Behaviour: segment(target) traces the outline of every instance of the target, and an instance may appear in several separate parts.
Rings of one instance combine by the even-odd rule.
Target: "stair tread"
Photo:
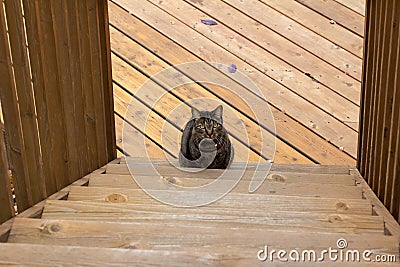
[[[213,208],[234,209],[241,210],[245,209],[255,211],[266,212],[271,211],[279,207],[279,212],[288,211],[334,213],[365,215],[372,215],[372,206],[369,200],[363,199],[328,198],[324,197],[294,196],[254,194],[231,192],[215,202],[209,204],[207,208]],[[143,204],[147,205],[160,204],[160,202],[149,196],[150,191],[145,192],[141,189],[117,188],[110,187],[78,186],[72,186],[68,196],[68,200],[73,201],[113,202],[117,202],[131,204]],[[195,197],[190,193],[175,191],[158,191],[157,194],[163,194],[177,201],[186,197]],[[205,200],[213,196],[213,192],[204,192],[199,197]]]
[[[121,203],[106,203],[87,201],[77,201],[49,200],[46,203],[42,216],[45,219],[65,219],[88,220],[119,221],[119,222],[146,221],[152,220],[161,224],[166,220],[180,220],[189,223],[194,223],[211,221],[224,222],[227,224],[245,224],[249,227],[258,227],[261,225],[267,225],[272,228],[276,229],[292,231],[327,232],[350,233],[368,233],[382,235],[384,230],[383,218],[379,216],[353,215],[330,213],[271,211],[263,212],[249,210],[217,209],[207,207],[189,208],[178,208],[163,204],[146,205]]]
[[[8,266],[113,266],[127,266],[131,265],[140,266],[232,266],[265,266],[266,262],[260,262],[257,258],[257,250],[253,253],[242,253],[238,255],[229,252],[222,254],[211,252],[205,253],[196,251],[196,249],[190,249],[189,251],[159,250],[127,249],[72,246],[43,245],[33,244],[5,243],[0,243],[0,264]],[[346,266],[377,266],[377,262],[346,262]],[[318,265],[339,266],[344,264],[341,262],[328,261],[318,263]],[[275,259],[272,264],[275,266],[287,266],[287,262],[282,262]]]
[[[276,249],[285,249],[289,250],[297,248],[320,250],[335,246],[338,239],[346,239],[349,249],[373,249],[377,253],[396,253],[398,248],[397,239],[392,236],[382,236],[378,238],[374,235],[363,235],[328,233],[320,233],[317,240],[309,238],[309,233],[291,232],[269,229],[265,226],[258,228],[250,228],[214,223],[193,225],[178,221],[172,222],[164,222],[161,228],[159,223],[150,221],[121,223],[121,222],[86,221],[39,219],[23,219],[17,218],[12,228],[8,242],[17,243],[27,243],[57,245],[74,245],[93,247],[126,248],[161,250],[172,247],[174,251],[184,251],[196,248],[197,251],[211,251],[221,253],[233,252],[237,255],[254,252],[266,245]]]

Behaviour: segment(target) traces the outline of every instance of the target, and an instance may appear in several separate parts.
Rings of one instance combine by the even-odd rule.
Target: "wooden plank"
[[[90,172],[90,167],[88,155],[87,134],[85,125],[86,121],[85,108],[85,100],[82,82],[83,77],[82,76],[81,66],[80,39],[78,34],[73,34],[79,32],[76,1],[68,1],[65,3],[66,15],[65,13],[66,24],[69,31],[68,34],[68,51],[70,56],[69,67],[71,74],[74,79],[69,89],[69,93],[73,96],[74,110],[74,118],[75,120],[73,128],[75,128],[75,139],[76,145],[74,153],[79,156],[79,164],[78,168],[80,176],[82,176]]]
[[[276,195],[305,196],[330,197],[337,198],[339,197],[353,199],[360,199],[362,196],[362,192],[359,187],[335,184],[309,183],[305,182],[299,183],[295,183],[277,182],[276,179],[281,180],[282,176],[271,175],[266,179],[255,193],[259,194]],[[158,187],[172,190],[176,190],[175,185],[186,185],[191,186],[195,184],[198,186],[210,183],[213,179],[217,179],[219,176],[214,173],[206,173],[210,177],[204,178],[205,173],[191,173],[177,174],[177,172],[168,173],[164,172],[161,176],[148,176],[148,168],[146,173],[141,173],[135,170],[134,172],[134,176],[148,179],[154,179]],[[227,175],[232,175],[232,177],[241,177],[240,182],[233,188],[233,192],[245,193],[249,193],[250,180],[253,176],[254,172],[245,172],[242,177],[240,172],[232,170],[224,174]],[[213,191],[224,190],[232,187],[232,181],[226,179],[219,181],[220,185],[207,189]],[[136,183],[133,178],[123,177],[125,178],[120,183],[130,188],[138,188]],[[121,186],[113,185],[119,187]]]
[[[7,153],[4,141],[4,126],[2,122],[0,122],[0,206],[2,207],[0,210],[0,224],[1,224],[15,215],[14,206],[11,189],[9,170],[8,164]]]
[[[193,99],[197,101],[192,103],[197,105],[197,108],[202,108],[210,110],[215,109],[215,103],[224,101],[224,99],[216,97],[215,95],[193,82],[194,81],[183,75],[179,80],[185,85],[176,87],[168,85],[176,81],[162,80],[154,75],[170,66],[159,59],[136,43],[134,43],[126,36],[111,27],[111,32],[113,49],[118,50],[118,55],[124,58],[127,62],[136,66],[143,67],[143,71],[150,77],[164,86],[164,88],[154,88],[151,94],[147,95],[150,102],[157,102],[156,97],[165,93],[165,88],[175,87],[170,93],[181,101],[188,102]],[[309,159],[302,155],[291,147],[287,145],[266,130],[262,128],[255,122],[250,119],[242,113],[241,106],[248,106],[240,97],[235,104],[230,110],[225,110],[224,123],[226,129],[243,143],[248,145],[251,149],[267,158],[274,158],[275,162],[287,163],[296,162],[300,164],[312,163]],[[161,110],[161,114],[171,114],[166,117],[182,127],[189,118],[184,114],[177,117],[173,117],[172,111],[167,105],[158,105],[159,107],[155,110]],[[114,65],[114,73],[118,77],[118,72],[122,70],[117,62]],[[260,139],[267,145],[263,149]],[[173,100],[166,99],[164,102],[173,103]],[[271,147],[276,141],[276,149]],[[134,59],[130,59],[133,52],[135,55]],[[135,89],[131,89],[130,92],[135,93]],[[119,82],[122,84],[129,84],[124,82]],[[248,113],[254,113],[251,109]],[[183,74],[177,71],[176,74]],[[220,87],[219,91],[224,90]],[[167,98],[164,94],[163,99]]]
[[[268,181],[274,182],[291,183],[300,183],[304,182],[306,183],[337,184],[350,186],[354,186],[355,182],[354,178],[348,175],[338,175],[316,174],[293,173],[285,172],[287,173],[279,172],[270,172],[267,177]],[[132,176],[129,174],[106,174],[108,173],[96,176],[92,176],[90,181],[90,185],[101,184],[104,186],[109,185],[116,184],[114,185],[120,184],[121,187],[127,184],[131,184]],[[209,180],[214,178],[210,177],[203,177],[202,179]],[[248,179],[252,176],[244,176],[243,179]],[[183,174],[180,178],[186,178]],[[188,183],[190,181],[188,178]],[[194,179],[196,178],[189,178]]]
[[[60,82],[58,74],[58,68],[59,60],[55,46],[54,25],[53,19],[51,13],[51,7],[50,2],[35,2],[33,6],[31,15],[36,17],[39,47],[38,45],[39,50],[31,52],[39,53],[43,78],[43,88],[35,88],[35,96],[39,90],[45,91],[43,96],[39,93],[35,103],[38,105],[45,105],[47,112],[46,122],[40,121],[39,123],[47,123],[49,127],[47,135],[50,141],[50,147],[46,149],[42,149],[42,154],[49,153],[48,157],[42,159],[46,164],[50,165],[50,174],[46,180],[47,194],[53,193],[69,184],[68,173],[68,162],[66,159],[65,151],[67,150],[67,142],[64,130],[65,126],[65,120],[63,116],[64,109],[60,93]],[[39,21],[46,21],[46,23],[39,23]],[[47,136],[41,136],[41,140]]]
[[[390,237],[384,237],[380,240],[373,239],[373,236],[351,235],[340,236],[336,234],[322,234],[318,241],[307,238],[305,233],[274,231],[264,227],[252,229],[232,224],[227,225],[219,223],[201,225],[177,223],[173,224],[167,223],[161,228],[153,222],[135,223],[90,222],[42,220],[32,219],[17,219],[10,235],[9,243],[25,243],[49,245],[63,245],[89,247],[124,248],[147,249],[159,250],[173,247],[175,251],[186,251],[190,249],[205,252],[226,253],[228,246],[230,252],[238,255],[253,253],[268,240],[268,247],[292,250],[299,247],[321,251],[330,244],[334,245],[338,238],[345,238],[352,247],[359,250],[374,249],[374,253],[397,253],[397,243]]]
[[[87,137],[86,141],[89,161],[89,170],[93,170],[99,167],[97,136],[96,135],[96,118],[93,98],[96,97],[93,95],[95,88],[93,88],[93,77],[91,59],[90,46],[89,25],[86,6],[86,1],[80,1],[76,0],[76,6],[78,29],[81,34],[79,39],[80,43],[80,65],[83,91],[85,111],[85,125]]]
[[[270,7],[254,0],[246,0],[242,2],[237,0],[233,1],[225,2],[241,11],[251,18],[255,19],[263,25],[291,41],[304,49],[351,76],[360,81],[362,73],[362,61],[361,59],[314,32],[308,29],[304,26],[288,17],[283,15]],[[219,15],[217,19],[221,19]]]
[[[377,134],[379,134],[377,127],[379,122],[378,119],[378,112],[380,93],[380,87],[379,80],[381,67],[383,63],[381,59],[384,53],[384,48],[383,44],[384,40],[383,30],[385,14],[385,10],[384,8],[386,1],[379,1],[377,12],[379,12],[377,23],[376,26],[378,28],[376,36],[377,40],[375,48],[376,49],[374,57],[375,62],[373,78],[374,86],[372,98],[373,100],[372,111],[371,132],[368,138],[370,143],[369,159],[373,159],[375,151],[381,146],[377,141]],[[370,162],[368,169],[367,177],[372,177],[371,188],[377,191],[380,177],[374,176],[374,168],[375,162]]]
[[[366,182],[357,169],[355,169],[350,172],[355,176],[355,177],[360,184],[363,189],[364,195],[369,201],[371,201],[374,206],[374,210],[376,214],[383,217],[383,219],[385,222],[385,234],[389,234],[392,235],[400,241],[400,226],[398,222],[393,218],[393,216],[386,208],[371,189]]]
[[[356,136],[356,132],[341,123],[337,124],[332,119],[325,116],[329,114],[323,115],[319,109],[312,111],[313,107],[308,104],[302,102],[303,100],[299,99],[293,100],[296,105],[287,105],[292,102],[292,97],[294,93],[280,86],[277,89],[277,83],[271,80],[263,73],[233,55],[228,53],[216,44],[205,38],[173,18],[164,13],[164,15],[154,20],[153,12],[160,12],[158,8],[148,3],[144,7],[142,2],[140,7],[135,7],[136,2],[119,1],[119,3],[139,16],[145,21],[186,47],[202,56],[203,59],[208,60],[212,58],[212,61],[235,63],[239,69],[248,71],[248,76],[254,81],[264,85],[259,89],[276,105],[283,110],[297,119],[305,115],[314,117],[301,122],[308,126],[310,122],[316,124],[314,129],[318,129],[319,134],[330,140],[336,145],[344,147],[344,150],[354,156],[356,149],[356,145],[351,139]],[[306,105],[301,112],[292,112],[293,108],[297,109],[304,104]],[[329,136],[333,132],[338,132],[330,137],[326,136],[326,131],[330,132]],[[175,24],[170,28],[171,21]],[[323,117],[315,118],[317,114]],[[206,49],[198,49],[206,46]],[[280,103],[285,106],[284,109]],[[333,124],[337,126],[332,128]],[[324,126],[320,125],[321,121]],[[267,92],[264,90],[272,90]],[[307,110],[311,112],[303,112]],[[190,38],[187,37],[190,33]],[[285,92],[280,91],[285,89]]]
[[[101,203],[81,201],[70,201],[48,200],[42,215],[43,219],[97,220],[119,222],[128,222],[154,221],[160,223],[166,220],[189,221],[212,221],[225,223],[232,222],[253,224],[255,228],[261,225],[269,225],[271,229],[295,231],[296,230],[313,232],[350,233],[365,233],[383,235],[383,221],[381,217],[377,216],[350,215],[340,214],[322,214],[303,212],[263,212],[224,210],[213,211],[207,207],[203,207],[194,209],[190,208],[182,208],[172,207],[168,205],[138,205],[122,203]]]
[[[316,165],[294,164],[285,164],[273,163],[270,171],[285,172],[309,173],[332,174],[349,174],[349,170],[353,169],[346,166],[338,166],[334,165],[330,166],[326,165]],[[108,164],[106,167],[107,170],[106,173],[115,174],[129,174],[128,167],[124,164]],[[258,164],[250,162],[234,162],[231,166],[232,169],[237,169],[241,170],[244,164],[249,170],[254,170]],[[160,166],[160,171],[178,171],[175,167],[171,166],[167,161]],[[221,173],[225,170],[218,170],[204,170],[210,173]],[[146,166],[141,166],[142,168],[141,172],[146,173]],[[266,166],[266,165],[260,162],[261,166]],[[143,161],[148,163],[148,160]],[[134,164],[134,162],[131,163]]]
[[[396,69],[392,68],[388,65],[382,64],[380,72],[381,72],[379,84],[380,84],[381,91],[379,95],[378,118],[378,124],[379,129],[384,129],[389,132],[391,131],[390,126],[390,119],[393,108],[391,107],[393,100],[392,91],[394,87],[394,78],[397,74]],[[395,21],[394,17],[395,13],[394,13],[396,5],[390,1],[386,1],[385,11],[386,9],[383,33],[384,37],[383,44],[385,47],[381,60],[390,64],[396,64],[395,62],[398,44],[396,43],[398,35],[393,36],[393,25],[399,22],[400,8],[398,8],[397,17]],[[380,177],[379,183],[377,189],[378,197],[383,200],[385,199],[385,190],[387,182],[387,162],[381,160],[380,162],[376,161],[372,161],[371,164],[374,164],[374,176]],[[375,159],[382,158],[380,159],[388,158],[389,150],[388,151],[389,141],[389,136],[383,131],[379,131],[377,135],[376,134],[377,149],[374,156]],[[394,46],[395,55],[392,54],[392,45]],[[389,206],[387,202],[383,203]],[[399,31],[394,30],[398,33]]]
[[[27,165],[27,159],[24,152],[23,131],[21,124],[21,119],[18,104],[18,98],[16,90],[15,79],[12,67],[12,62],[10,56],[10,48],[8,38],[5,15],[3,4],[0,13],[0,37],[2,41],[0,43],[0,76],[2,77],[2,81],[0,84],[0,97],[5,127],[5,136],[7,143],[7,148],[10,166],[9,167],[12,172],[15,187],[15,191],[19,198],[17,198],[17,204],[22,211],[29,207],[33,203],[29,180]]]
[[[364,0],[356,0],[352,1],[342,0],[334,0],[337,2],[341,4],[363,16],[365,16],[365,9],[366,1]]]
[[[260,62],[267,59],[268,64],[258,64],[264,68],[269,67],[281,72],[274,64],[275,62],[287,71],[291,71],[294,77],[309,78],[303,74],[308,72],[320,82],[320,90],[327,102],[328,103],[317,102],[313,100],[312,96],[303,95],[322,108],[332,110],[328,99],[333,99],[338,103],[343,103],[344,107],[350,105],[345,118],[348,116],[352,119],[346,119],[340,118],[340,112],[337,108],[334,115],[343,121],[357,121],[357,106],[359,103],[359,94],[361,86],[359,81],[361,76],[361,61],[359,61],[358,68],[358,75],[348,69],[343,71],[333,67],[331,63],[324,60],[282,36],[268,27],[260,23],[259,19],[264,13],[264,17],[269,17],[268,12],[262,11],[263,4],[257,1],[250,3],[242,3],[243,6],[250,5],[258,9],[256,12],[247,15],[240,12],[241,6],[237,9],[223,2],[208,2],[201,5],[198,3],[191,3],[200,10],[190,10],[191,15],[185,17],[182,12],[189,12],[189,6],[181,5],[180,12],[176,11],[170,14],[174,14],[182,21],[192,26],[197,22],[199,17],[203,17],[206,14],[224,23],[228,27],[213,27],[213,33],[218,32],[226,36],[235,37],[231,34],[231,30],[241,34],[234,38],[243,48],[238,52],[250,62],[249,57],[244,47],[248,46],[244,40],[247,39],[252,41],[247,44],[256,44]],[[176,5],[164,9],[170,12],[177,9]],[[280,24],[279,20],[271,20],[272,24]],[[202,27],[196,26],[196,30],[203,33]],[[290,24],[285,27],[289,27],[290,31],[296,30]],[[354,117],[350,115],[353,108],[355,110]],[[217,10],[225,10],[225,12],[220,13],[214,12]],[[347,102],[343,97],[349,99],[355,103]],[[314,42],[314,47],[319,45]],[[342,85],[347,89],[341,89]],[[163,3],[158,6],[164,7]],[[229,46],[232,47],[233,40]],[[211,36],[211,34],[206,34],[206,36]],[[329,50],[325,50],[327,55]],[[348,75],[343,75],[344,71]]]
[[[88,22],[89,50],[88,52],[90,56],[91,74],[93,95],[94,115],[96,134],[98,161],[98,166],[102,166],[108,162],[108,157],[106,136],[105,113],[104,100],[106,88],[102,88],[104,85],[103,79],[106,79],[102,76],[108,74],[102,72],[103,68],[101,65],[102,63],[102,54],[100,50],[100,33],[98,17],[99,9],[98,5],[99,1],[95,0],[85,0],[86,5],[85,9]]]
[[[115,116],[117,145],[122,149],[131,156],[141,156],[137,149],[138,146],[143,146],[143,143],[139,140],[143,140],[142,133],[141,133],[131,125],[127,123],[124,124],[124,120],[116,114]],[[147,153],[149,158],[158,158],[163,156],[164,154],[163,150],[156,144],[147,138],[145,138],[146,144],[145,143]],[[122,143],[122,130],[124,126],[124,135],[129,137],[130,142]]]
[[[379,68],[379,61],[378,56],[379,46],[379,35],[380,37],[379,28],[379,21],[381,13],[381,4],[372,0],[370,8],[376,10],[376,15],[375,13],[373,17],[374,21],[370,23],[373,25],[375,34],[374,39],[376,39],[373,47],[369,46],[367,53],[373,51],[370,58],[371,62],[371,72],[365,75],[370,76],[370,85],[371,90],[369,90],[371,100],[370,101],[370,108],[368,108],[369,113],[368,116],[368,126],[365,124],[362,126],[367,129],[366,134],[362,136],[366,141],[365,152],[366,150],[366,156],[369,160],[373,152],[372,144],[372,138],[374,131],[373,125],[374,123],[374,115],[375,97],[377,89],[376,82],[377,69]],[[371,186],[375,183],[374,178],[376,177],[370,176],[371,164],[366,165],[365,173],[362,174],[368,181]]]
[[[70,246],[50,246],[26,244],[0,244],[1,257],[0,264],[21,266],[19,265],[44,266],[65,265],[94,266],[102,265],[109,266],[125,266],[134,264],[141,266],[213,266],[217,265],[224,266],[264,266],[266,262],[260,262],[257,258],[257,252],[260,248],[252,253],[248,254],[233,255],[228,252],[221,254],[210,252],[197,252],[193,250],[185,252],[166,250],[121,249],[111,248],[93,248]],[[281,262],[275,259],[273,261],[275,266],[287,266],[287,262]],[[377,262],[362,262],[363,266],[376,266]],[[347,262],[345,266],[360,266],[360,263]],[[329,266],[341,266],[342,262],[330,262]],[[334,240],[328,244],[335,244]],[[47,253],[50,249],[53,253]]]
[[[109,24],[108,1],[99,1],[99,5],[98,20],[100,32],[100,49],[102,52],[102,65],[103,80],[104,100],[105,117],[107,142],[108,162],[116,158],[116,139],[115,126],[114,128],[115,123],[113,114],[114,110],[113,96],[112,75],[111,50],[110,43]]]
[[[391,195],[391,202],[390,209],[397,218],[398,222],[400,222],[400,196],[398,193],[400,190],[400,159],[400,146],[399,113],[400,89],[400,53],[398,50],[396,59],[397,63],[396,66],[397,74],[396,79],[395,94],[393,100],[393,107],[397,107],[397,112],[394,110],[391,122],[391,128],[392,130],[390,134],[391,145],[391,149],[390,151],[395,153],[390,153],[389,158],[390,165],[389,166],[389,170],[393,170],[393,173],[388,174],[388,179],[393,179],[393,184],[391,192],[387,193]],[[400,43],[400,32],[398,35],[398,43]],[[399,8],[397,5],[397,11]],[[397,131],[395,130],[397,127]],[[392,166],[394,168],[390,168]]]
[[[171,64],[176,65],[179,69],[179,64],[189,61],[199,61],[200,59],[195,55],[183,49],[175,43],[140,21],[131,16],[125,11],[110,2],[110,18],[113,25],[130,36],[134,36],[137,41],[151,51]],[[334,146],[315,136],[313,132],[277,109],[273,105],[268,104],[274,115],[278,137],[288,143],[305,153],[318,162],[328,164],[343,164],[354,165],[354,160],[351,160],[349,156],[337,150]],[[234,82],[225,84],[230,90],[237,91],[245,95],[253,105],[259,104],[265,106],[265,103],[261,99],[250,93],[242,86]],[[221,90],[220,86],[214,86],[207,84],[207,88],[210,88],[212,93],[215,94],[227,102],[236,104],[238,101],[230,102],[233,94],[225,94],[226,90]],[[224,77],[222,74],[210,66],[207,70],[209,76]],[[260,125],[268,130],[268,124],[262,118],[258,118]],[[245,112],[247,116],[252,116],[252,113],[247,111],[249,109],[245,106],[239,107]],[[152,68],[154,65],[150,62],[146,62],[144,69]],[[186,73],[184,69],[180,71]],[[257,118],[249,117],[253,120]],[[146,63],[150,63],[149,67]]]
[[[365,58],[363,68],[363,86],[361,94],[360,113],[360,126],[359,137],[358,156],[357,167],[367,180],[368,178],[366,175],[368,166],[366,160],[368,153],[368,141],[367,136],[369,132],[370,128],[368,126],[371,120],[371,116],[370,111],[372,99],[370,90],[366,90],[364,89],[372,83],[372,79],[373,61],[372,59],[373,55],[373,50],[369,47],[373,47],[376,40],[369,36],[374,36],[375,26],[373,22],[375,20],[374,13],[367,12],[366,24],[365,49]],[[370,1],[366,7],[368,10],[372,8],[372,4],[376,2]]]
[[[238,210],[250,210],[253,212],[264,212],[272,210],[279,206],[279,212],[302,212],[304,211],[318,213],[336,213],[352,215],[372,215],[372,207],[370,203],[363,199],[349,199],[335,198],[313,197],[300,197],[281,195],[268,195],[256,194],[234,193],[230,193],[217,201],[206,206],[216,211],[221,209]],[[121,202],[129,204],[152,205],[159,205],[160,203],[151,197],[141,189],[132,189],[131,184],[125,188],[117,186],[111,186],[107,188],[97,187],[90,184],[90,178],[88,187],[77,186],[71,187],[68,197],[68,201],[86,201],[102,203],[110,202],[120,196]],[[178,179],[183,182],[178,184],[181,186],[194,186],[197,181],[191,181],[188,179]],[[177,191],[168,196],[175,200],[179,201],[185,194]],[[174,182],[168,186],[168,182],[164,182],[165,187],[159,189],[173,189]],[[211,192],[206,192],[201,196],[205,199],[212,197]],[[160,178],[160,186],[164,183]],[[171,192],[166,192],[166,194],[171,194]]]
[[[58,199],[56,200],[62,199],[66,199],[68,195],[70,186],[82,186],[87,185],[88,181],[88,177],[83,177],[65,188],[57,192],[50,196],[45,200],[43,200],[40,202],[20,213],[15,217],[11,219],[0,225],[0,242],[7,242],[10,231],[16,217],[21,218],[37,218],[41,217],[44,206],[47,199]],[[96,173],[99,171],[95,171]]]
[[[392,191],[396,177],[394,176],[395,164],[395,156],[394,152],[396,151],[396,132],[395,128],[398,128],[399,112],[394,111],[393,108],[398,106],[398,100],[400,96],[399,83],[400,76],[399,76],[398,72],[400,65],[400,53],[396,48],[400,43],[400,34],[399,27],[396,32],[395,27],[391,33],[392,37],[391,38],[393,45],[389,48],[389,52],[391,55],[389,58],[391,66],[393,66],[387,74],[390,79],[388,79],[388,85],[387,89],[389,93],[386,104],[386,114],[385,123],[387,123],[390,130],[390,132],[386,137],[384,134],[384,141],[387,148],[386,154],[388,157],[387,164],[381,163],[381,168],[387,167],[387,172],[385,186],[384,203],[388,204],[389,210],[392,202]],[[393,5],[393,23],[399,24],[400,11],[395,2]],[[397,74],[395,79],[391,78]]]
[[[68,162],[68,179],[69,183],[74,181],[83,175],[79,161],[80,161],[82,155],[80,153],[76,153],[77,149],[78,137],[76,131],[80,131],[82,129],[76,127],[74,95],[74,91],[70,92],[75,80],[72,76],[71,61],[70,51],[68,48],[68,43],[70,36],[71,30],[69,29],[67,9],[66,8],[66,3],[60,0],[52,0],[51,5],[52,21],[53,19],[55,42],[55,53],[57,56],[57,71],[60,88],[60,95],[63,107],[63,117],[65,121],[65,130],[67,150],[66,155]]]
[[[333,0],[312,0],[314,1],[306,0],[296,0],[299,2],[308,7],[316,12],[321,14],[341,25],[350,31],[362,37],[363,37],[364,33],[364,17],[361,15],[347,8]]]
[[[24,141],[24,153],[26,157],[34,160],[27,160],[27,175],[30,185],[30,189],[32,196],[32,200],[35,204],[46,197],[45,180],[40,162],[41,157],[40,150],[39,137],[35,112],[35,108],[29,61],[27,50],[25,30],[21,2],[8,0],[4,2],[7,15],[7,24],[8,28],[12,59],[15,78],[15,86],[18,98],[18,106],[21,117],[22,136]]]
[[[150,111],[148,106],[131,96],[118,86],[114,86],[115,110],[122,116],[139,130],[148,134],[151,139],[155,141],[177,158],[179,151],[179,145],[181,130],[180,125],[173,124],[161,117],[159,114],[164,114],[158,110],[159,105],[152,107],[154,111]],[[260,157],[260,155],[249,149],[235,138],[231,136],[231,142],[235,149],[234,161],[254,161],[256,162],[260,160],[265,162],[266,160]],[[173,109],[181,104],[178,98],[171,97],[167,103],[171,109]],[[126,66],[122,68],[124,75],[130,76],[132,72],[131,68],[124,63],[120,62]],[[134,106],[135,114],[132,110],[128,110],[128,114],[125,114],[129,104]],[[154,83],[150,91],[157,90],[158,84]],[[118,59],[113,57],[113,66],[116,66]],[[190,114],[190,110],[187,106],[184,114]],[[146,117],[147,112],[149,112],[150,116]],[[135,80],[135,82],[140,83],[140,80]],[[133,87],[126,85],[128,89]],[[138,84],[136,88],[141,87]],[[145,79],[142,75],[140,78]]]
[[[363,38],[357,35],[340,25],[330,23],[330,19],[323,16],[306,7],[298,2],[289,0],[260,0],[264,3],[283,14],[291,18],[304,26],[336,44],[341,47],[360,58],[363,58]]]
[[[137,129],[139,129],[142,133],[146,133],[150,139],[160,145],[167,152],[177,157],[179,148],[176,143],[178,141],[172,138],[178,136],[178,130],[173,125],[166,121],[156,112],[152,112],[148,119],[144,114],[150,109],[135,98],[131,96],[123,89],[115,84],[114,85],[114,95],[115,111],[126,121],[131,124]],[[126,110],[129,104],[134,105],[135,109],[140,111],[133,114],[126,114]],[[162,132],[168,134],[166,139],[161,140]],[[137,148],[139,154],[144,150]],[[158,157],[163,157],[161,153]],[[128,139],[124,142],[130,142]],[[144,143],[142,143],[142,148],[144,147]],[[142,137],[143,141],[146,137]]]
[[[203,12],[184,2],[179,3],[175,1],[164,1],[156,5],[166,12],[158,11],[159,17],[167,19],[173,14],[178,23],[183,23],[228,51],[236,57],[243,58],[252,67],[280,84],[287,87],[292,91],[323,109],[332,116],[343,122],[349,121],[358,122],[358,112],[357,105],[359,101],[360,84],[354,79],[342,74],[342,72],[337,70],[333,72],[326,70],[327,67],[323,61],[316,59],[308,53],[268,29],[234,9],[221,2],[211,2],[201,5],[197,4],[196,8],[201,8]],[[202,19],[209,16],[217,18],[223,23],[214,26],[211,32],[208,26],[198,22]],[[303,73],[311,73],[319,82],[315,82]],[[334,107],[331,101],[339,103],[343,108]],[[217,10],[225,9],[227,13],[213,13]],[[358,129],[357,125],[348,124],[354,130]],[[246,37],[237,33],[242,31],[246,32]],[[311,65],[307,65],[304,61],[315,62]],[[247,71],[245,69],[238,66],[239,70]],[[347,85],[342,87],[338,85],[338,79],[340,84]],[[314,68],[317,64],[319,66],[318,70]],[[148,0],[154,4],[155,0]],[[202,45],[209,47],[206,43]]]
[[[125,266],[135,264],[135,265],[146,266],[150,265],[157,266],[186,266],[190,265],[203,266],[209,266],[215,264],[216,258],[220,262],[227,265],[232,264],[245,264],[257,263],[254,256],[246,258],[242,257],[239,259],[236,257],[229,259],[220,255],[210,254],[204,255],[187,252],[175,252],[167,250],[143,250],[100,248],[95,248],[67,246],[52,246],[25,244],[13,244],[8,243],[4,244],[0,244],[1,252],[0,264],[12,266],[26,266],[24,265],[37,266],[72,265],[79,266]],[[51,253],[47,252],[51,249]]]

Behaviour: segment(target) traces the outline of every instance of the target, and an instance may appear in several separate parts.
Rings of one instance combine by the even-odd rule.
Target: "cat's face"
[[[201,139],[206,138],[214,139],[221,135],[223,129],[222,125],[214,120],[209,118],[202,117],[200,118],[195,119],[195,125],[193,130],[194,130],[196,136]]]
[[[193,130],[193,132],[195,139],[200,140],[206,138],[214,139],[221,135],[223,129],[222,122],[223,124],[222,115],[223,109],[221,105],[212,111],[200,111],[195,108],[192,108],[192,119],[194,119],[195,123]]]

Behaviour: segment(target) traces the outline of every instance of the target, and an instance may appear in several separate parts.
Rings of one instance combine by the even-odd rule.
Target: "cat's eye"
[[[196,128],[199,129],[204,129],[204,125],[199,124],[201,125],[196,125]]]

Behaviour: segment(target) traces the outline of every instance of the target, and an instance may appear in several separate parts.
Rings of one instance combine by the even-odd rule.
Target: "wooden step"
[[[264,266],[270,262],[262,262],[257,259],[258,250],[250,254],[244,254],[237,255],[230,253],[228,247],[226,253],[221,254],[210,252],[206,253],[198,252],[194,249],[189,251],[184,252],[171,250],[157,250],[125,249],[71,246],[41,245],[29,244],[0,243],[0,265],[11,266],[116,266],[202,266]],[[346,262],[346,266],[381,266],[375,262]],[[328,260],[320,265],[335,266],[343,266],[343,262],[333,262]],[[274,266],[287,266],[287,262],[280,262],[274,258],[273,263]]]
[[[324,232],[339,233],[357,233],[384,234],[384,225],[383,218],[379,216],[351,215],[332,213],[292,212],[280,212],[278,207],[274,211],[263,212],[248,210],[240,210],[211,208],[207,206],[194,208],[180,208],[162,204],[147,205],[120,203],[104,203],[88,201],[75,201],[49,200],[46,203],[42,216],[43,219],[64,219],[127,222],[134,222],[153,221],[162,224],[166,221],[184,221],[188,223],[204,223],[208,221],[230,223],[239,223],[247,225],[247,227],[259,227],[262,225],[268,225],[269,229],[274,229],[290,231]]]
[[[393,254],[397,253],[398,244],[396,238],[389,236],[384,236],[377,238],[373,235],[331,234],[323,233],[318,236],[318,240],[308,238],[309,233],[285,232],[270,229],[266,227],[256,228],[245,228],[237,225],[213,222],[212,224],[196,225],[178,221],[172,223],[167,221],[161,225],[150,221],[146,222],[134,222],[124,223],[93,221],[27,219],[16,219],[11,231],[8,242],[15,243],[25,243],[54,245],[117,248],[129,248],[133,249],[187,251],[195,250],[199,252],[230,253],[237,255],[252,255],[267,244],[270,248],[290,250],[298,248],[311,249],[318,251],[330,247],[336,247],[337,239],[345,239],[348,244],[348,249],[374,249],[374,253],[386,253]]]
[[[331,175],[319,174],[311,175],[300,173],[283,173],[271,172],[267,177],[265,181],[267,183],[301,184],[302,182],[312,184],[338,185],[349,186],[354,186],[355,182],[354,178],[347,175]],[[132,187],[133,175],[109,174],[96,174],[90,176],[89,186],[106,187]],[[213,179],[207,176],[203,178],[193,178],[170,176],[164,175],[166,176],[149,176],[149,179],[156,179],[156,178],[164,180],[169,183],[188,186],[192,186],[213,181]],[[251,176],[245,176],[241,179],[244,181],[248,181]]]
[[[280,212],[304,212],[333,213],[363,215],[372,215],[372,205],[368,200],[362,199],[326,198],[318,197],[303,197],[275,195],[252,194],[234,193],[231,192],[217,201],[206,206],[211,208],[231,210],[248,210],[267,213],[268,212],[274,210],[278,207]],[[74,186],[70,190],[68,197],[68,201],[87,201],[103,203],[109,202],[133,204],[154,205],[161,203],[148,195],[151,191],[146,193],[140,189],[115,188]],[[169,198],[178,201],[188,194],[176,191],[174,192],[165,192],[164,195],[168,194]],[[212,198],[213,194],[210,192],[204,192],[200,197],[206,200]]]
[[[328,183],[307,182],[307,178],[305,182],[287,182],[286,178],[290,181],[286,176],[276,175],[272,174],[266,178],[262,184],[254,193],[258,194],[273,195],[296,196],[321,197],[348,199],[361,199],[363,193],[360,187],[353,185],[347,185]],[[199,186],[211,183],[213,176],[202,173],[188,173],[185,177],[171,173],[161,176],[145,176],[146,172],[144,175],[135,175],[136,178],[142,181],[149,181],[146,189],[153,189],[176,190],[178,186]],[[90,177],[89,182],[90,186],[110,187],[136,189],[140,188],[131,175],[110,175],[99,174]],[[235,185],[235,180],[226,179],[220,180],[214,186],[206,189],[215,192],[228,189],[233,188],[232,192],[239,193],[249,193],[250,178],[254,176],[248,173]],[[207,178],[198,178],[200,177],[209,177]]]
[[[350,168],[352,168],[348,166],[336,165],[326,165],[304,164],[285,164],[273,163],[271,167],[270,171],[283,172],[293,172],[313,174],[339,174],[350,175]],[[106,173],[123,174],[130,174],[127,166],[124,159],[120,164],[107,164],[106,169]],[[229,169],[242,169],[245,165],[247,170],[255,169],[258,163],[252,162],[233,162]],[[134,158],[131,160],[128,159],[128,163],[138,167],[148,167],[149,159],[144,158],[138,161],[138,158]],[[157,169],[160,168],[167,170],[165,167],[176,168],[167,161],[161,160],[155,160],[151,159],[151,163],[157,166]],[[220,173],[225,170],[206,170],[211,173],[213,172]],[[259,163],[260,166],[266,166],[266,163]],[[146,163],[143,165],[140,163]]]

